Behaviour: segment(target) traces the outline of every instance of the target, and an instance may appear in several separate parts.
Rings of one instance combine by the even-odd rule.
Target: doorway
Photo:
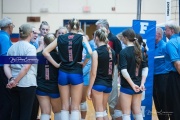
[[[92,38],[93,40],[93,36],[92,36],[95,30],[96,30],[96,26],[95,23],[99,20],[79,20],[80,24],[80,28],[84,31],[84,34],[88,35],[91,41]],[[65,19],[67,20],[63,20],[63,24],[64,26],[68,23],[69,19]]]

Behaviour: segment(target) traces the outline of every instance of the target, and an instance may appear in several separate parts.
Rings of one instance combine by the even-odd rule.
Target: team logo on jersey
[[[69,34],[68,39],[73,39],[74,37],[74,35],[70,35]]]

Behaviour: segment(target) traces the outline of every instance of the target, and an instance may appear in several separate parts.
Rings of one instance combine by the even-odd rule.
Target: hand
[[[134,84],[133,83],[132,87],[135,92],[139,92],[140,91],[140,87],[138,85]]]
[[[141,84],[140,86],[140,90],[143,91],[147,90],[146,89],[144,84]]]
[[[88,89],[87,92],[87,97],[90,101],[92,98],[91,89]]]
[[[57,63],[55,67],[58,68],[60,67],[61,63],[58,64]]]
[[[10,89],[17,86],[18,82],[15,81],[15,79],[14,77],[11,81],[10,80],[6,86],[6,88],[9,88]]]
[[[85,63],[83,62],[76,62],[81,65],[82,65],[83,69],[85,67]]]

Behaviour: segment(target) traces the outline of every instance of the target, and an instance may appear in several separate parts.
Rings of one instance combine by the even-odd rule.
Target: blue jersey
[[[177,72],[176,67],[175,69],[174,63],[175,61],[179,61],[180,59],[180,36],[179,38],[178,34],[173,34],[175,35],[172,35],[169,41],[166,46],[167,54],[166,53],[166,58],[167,62],[171,62],[170,66],[168,68],[169,71],[173,71]]]
[[[35,46],[36,49],[38,49],[38,44],[35,42],[30,41],[30,45],[31,43],[34,47]]]
[[[166,50],[166,42],[163,41],[165,40],[160,40],[155,46],[155,52],[154,67],[154,72],[155,76],[157,74],[164,74],[169,72],[166,68],[165,56]]]
[[[8,49],[11,47],[12,43],[10,39],[10,37],[8,33],[2,30],[0,32],[0,56],[6,56],[7,54]],[[0,64],[0,66],[3,66],[3,64]]]

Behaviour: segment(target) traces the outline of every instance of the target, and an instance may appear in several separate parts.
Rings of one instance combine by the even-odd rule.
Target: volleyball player
[[[40,119],[43,120],[49,120],[51,112],[51,106],[55,116],[55,120],[60,120],[60,116],[61,104],[59,92],[58,87],[58,68],[55,67],[50,63],[46,60],[46,63],[44,64],[40,63],[38,64],[37,79],[37,84],[38,86],[36,92],[37,97],[40,105],[41,111],[41,115]],[[44,47],[45,47],[55,40],[55,38],[53,34],[48,34],[44,36]],[[52,57],[55,61],[59,63],[60,62],[58,54],[56,50],[57,49],[55,49],[50,52],[50,53]],[[42,57],[42,51],[36,54],[41,57]]]
[[[146,90],[144,84],[147,76],[148,70],[147,63],[143,53],[142,52],[140,45],[139,45],[135,35],[135,33],[132,29],[128,29],[122,32],[123,38],[123,43],[124,43],[128,46],[120,52],[120,62],[121,79],[120,98],[120,103],[122,110],[123,114],[122,118],[124,119],[122,120],[131,120],[130,115],[132,109],[133,116],[135,120],[143,120],[143,117],[141,111],[141,103],[142,91]]]
[[[97,46],[97,49],[93,52],[92,57],[92,62],[90,78],[90,84],[88,88],[88,92],[87,94],[89,99],[91,99],[91,95],[92,95],[93,103],[95,109],[96,115],[96,120],[108,120],[107,112],[106,110],[107,106],[108,98],[112,89],[113,72],[115,57],[115,52],[107,45],[108,41],[107,36],[107,32],[103,28],[99,28],[101,29],[96,30],[95,35],[95,42]]]
[[[86,58],[90,58],[92,51],[89,44],[87,40],[83,35],[79,34],[78,35],[79,26],[79,22],[77,19],[73,19],[71,20],[70,20],[68,25],[69,33],[60,36],[57,38],[59,39],[54,41],[44,49],[43,54],[52,64],[58,68],[59,68],[59,76],[58,80],[62,103],[61,118],[63,120],[69,120],[69,106],[71,106],[71,115],[70,119],[73,120],[78,120],[80,119],[80,115],[79,108],[81,102],[83,85],[83,76],[82,67],[83,65],[81,64],[83,47],[86,49],[87,53]],[[59,56],[61,61],[62,61],[61,65],[54,61],[54,59],[50,56],[49,52],[53,50],[56,46],[58,46]],[[71,105],[70,102],[70,95],[71,97]]]

